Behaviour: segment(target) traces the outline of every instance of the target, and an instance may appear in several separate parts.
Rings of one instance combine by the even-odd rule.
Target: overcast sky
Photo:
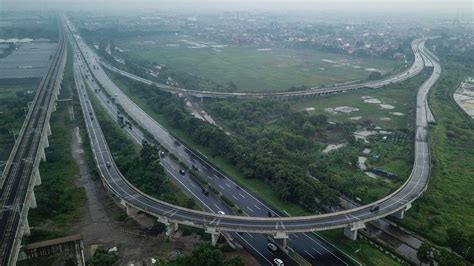
[[[113,11],[122,10],[168,10],[201,11],[216,10],[220,11],[225,10],[290,10],[300,11],[319,10],[339,10],[360,12],[363,11],[367,12],[414,13],[433,13],[454,14],[459,13],[470,16],[471,20],[474,12],[474,0],[0,0],[0,9],[24,8],[45,9],[57,8],[62,9],[91,10],[104,11],[109,10]]]

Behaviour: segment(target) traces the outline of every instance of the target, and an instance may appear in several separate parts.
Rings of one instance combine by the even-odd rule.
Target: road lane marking
[[[305,249],[303,251],[307,254],[313,259],[315,259],[315,257]]]
[[[322,255],[322,253],[318,250],[313,247],[311,247],[312,250],[316,252],[320,255]]]

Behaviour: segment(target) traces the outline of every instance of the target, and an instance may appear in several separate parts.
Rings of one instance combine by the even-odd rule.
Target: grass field
[[[423,72],[422,74],[413,79],[409,80],[402,84],[395,84],[383,89],[372,90],[366,89],[358,90],[354,92],[335,95],[331,95],[306,99],[296,102],[293,106],[294,109],[300,111],[309,110],[305,108],[315,108],[309,112],[312,112],[328,115],[329,120],[337,122],[351,122],[360,124],[369,119],[374,124],[384,129],[405,129],[411,127],[408,122],[411,121],[413,125],[415,115],[414,111],[416,94],[416,90],[427,76],[428,72]],[[330,110],[340,106],[345,106],[357,108],[359,110],[347,113]],[[379,101],[382,103],[369,103],[364,100],[368,100],[367,95]],[[385,104],[390,105],[383,108],[381,105]],[[392,107],[394,109],[387,109]]]
[[[117,46],[127,51],[131,56],[157,63],[169,65],[172,71],[183,71],[222,84],[227,84],[230,80],[237,85],[239,91],[277,91],[286,90],[293,86],[299,86],[303,85],[311,87],[351,81],[367,79],[373,68],[385,74],[400,66],[399,62],[394,60],[362,58],[307,49],[272,48],[272,50],[260,51],[255,47],[240,47],[208,48],[191,49],[187,43],[183,42],[181,38],[174,39],[154,40],[150,42],[134,40],[120,41]],[[170,48],[169,44],[176,45]]]
[[[432,109],[437,120],[437,124],[430,129],[430,143],[432,151],[432,173],[428,189],[422,198],[416,201],[411,210],[407,212],[406,219],[402,220],[403,225],[439,244],[445,244],[447,234],[446,230],[451,227],[459,228],[469,234],[474,234],[474,150],[474,124],[472,120],[467,118],[452,99],[452,94],[459,81],[472,74],[472,69],[462,64],[450,63],[445,59],[442,63],[443,71],[439,83],[433,88],[429,99]]]

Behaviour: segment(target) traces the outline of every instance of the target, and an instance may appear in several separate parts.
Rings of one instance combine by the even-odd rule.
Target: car
[[[209,191],[207,189],[203,188],[202,189],[202,193],[206,196],[210,195],[209,194]]]
[[[161,151],[160,153],[160,157],[163,157],[161,158],[165,157],[165,152]]]
[[[221,215],[225,215],[225,212],[221,211],[216,212]]]
[[[111,167],[111,163],[107,161],[106,163],[106,167],[109,168]]]
[[[268,242],[267,244],[267,248],[268,248],[273,251],[277,251],[277,247],[274,243]]]
[[[276,265],[279,266],[284,266],[284,264],[282,260],[278,258],[276,258],[273,260]]]
[[[179,172],[181,175],[185,175],[185,171],[182,169],[180,169]]]
[[[273,217],[272,212],[270,211],[268,211],[267,214],[268,217]]]
[[[198,171],[198,167],[196,165],[192,164],[192,169],[196,171]]]
[[[380,208],[380,206],[378,205],[374,205],[376,206],[371,207],[370,212],[375,212],[379,210]]]

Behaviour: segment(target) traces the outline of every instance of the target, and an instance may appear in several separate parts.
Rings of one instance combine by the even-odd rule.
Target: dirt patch
[[[316,109],[314,107],[310,107],[308,108],[304,108],[305,111],[313,111]]]
[[[360,156],[358,158],[358,165],[359,169],[364,170],[368,169],[367,168],[365,163],[367,159],[366,157]]]
[[[406,114],[399,112],[390,112],[390,114],[397,116],[403,116]]]
[[[380,104],[381,102],[381,101],[377,99],[373,98],[369,98],[371,99],[366,99],[363,101],[367,103]]]
[[[384,121],[390,121],[391,119],[392,118],[384,117],[380,117],[379,120]]]
[[[321,152],[324,153],[328,153],[333,150],[336,150],[344,146],[344,144],[330,144]]]
[[[380,104],[380,107],[384,109],[394,109],[395,107],[391,105],[387,104]]]
[[[355,121],[362,119],[362,116],[353,116],[355,117],[351,117],[348,119]]]
[[[80,233],[83,238],[86,258],[90,256],[90,250],[93,245],[100,245],[107,249],[114,247],[118,247],[119,264],[123,265],[129,262],[144,262],[149,260],[154,257],[168,258],[172,252],[177,250],[182,253],[188,254],[197,243],[201,243],[200,237],[195,235],[183,237],[177,237],[171,241],[167,241],[163,234],[156,234],[154,229],[155,219],[143,214],[136,215],[136,220],[127,217],[120,204],[112,198],[99,181],[92,180],[91,171],[85,160],[82,140],[79,134],[78,127],[73,132],[73,138],[72,147],[74,160],[78,164],[80,176],[76,179],[76,184],[85,188],[87,198],[87,202],[81,211],[81,220],[74,224],[70,225],[65,229],[70,233]]]

